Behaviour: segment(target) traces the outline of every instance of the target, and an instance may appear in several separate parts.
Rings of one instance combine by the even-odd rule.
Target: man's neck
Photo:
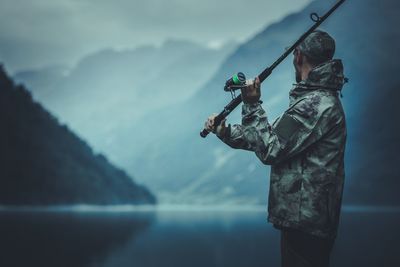
[[[313,68],[311,65],[307,64],[303,66],[301,70],[301,78],[304,82],[307,79],[310,72]]]

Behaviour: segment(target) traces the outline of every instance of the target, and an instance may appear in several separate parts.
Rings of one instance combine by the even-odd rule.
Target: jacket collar
[[[310,72],[307,79],[300,82],[294,85],[294,88],[290,92],[290,96],[291,100],[295,100],[303,95],[315,90],[319,89],[323,89],[331,92],[337,95],[341,90],[345,82],[345,78],[343,72],[343,65],[341,60],[337,59],[334,59],[323,63],[313,68]]]

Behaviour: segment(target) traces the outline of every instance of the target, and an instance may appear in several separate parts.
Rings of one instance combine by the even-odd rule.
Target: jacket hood
[[[343,72],[343,65],[341,60],[337,59],[332,60],[328,61],[321,64],[312,69],[309,74],[307,79],[296,84],[295,85],[290,94],[294,96],[298,96],[311,90],[322,89],[334,91],[341,91],[343,86],[345,82],[345,78]]]

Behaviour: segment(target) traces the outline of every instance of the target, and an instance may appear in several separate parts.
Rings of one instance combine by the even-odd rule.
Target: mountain
[[[149,46],[122,50],[108,49],[95,53],[84,58],[74,67],[68,70],[59,66],[16,73],[14,77],[17,81],[22,82],[31,90],[33,97],[45,106],[63,122],[80,135],[85,137],[97,151],[101,151],[107,154],[113,162],[118,163],[120,159],[119,154],[126,149],[126,145],[120,145],[118,133],[123,129],[134,123],[146,113],[184,101],[193,95],[197,89],[207,81],[209,76],[215,72],[222,61],[235,47],[236,43],[230,43],[218,50],[205,47],[188,41],[171,39],[159,47]]]
[[[103,155],[95,155],[90,147],[54,117],[39,104],[32,100],[31,94],[22,86],[14,84],[1,66],[0,71],[0,123],[1,127],[0,136],[0,205],[36,205],[59,204],[134,204],[155,203],[155,197],[144,187],[137,184],[123,171],[111,165]]]
[[[219,112],[229,101],[229,95],[222,90],[225,80],[238,71],[243,71],[249,77],[254,77],[266,66],[270,64],[312,24],[309,18],[309,13],[316,12],[323,15],[335,1],[316,0],[300,12],[292,14],[269,26],[242,45],[224,62],[216,73],[191,99],[147,115],[146,118],[131,127],[120,140],[124,143],[129,142],[128,136],[142,141],[134,152],[126,151],[126,161],[120,162],[128,171],[135,170],[159,196],[161,201],[172,202],[221,203],[265,203],[269,184],[268,178],[269,168],[260,164],[253,153],[231,150],[212,135],[205,140],[199,137],[199,133],[207,116],[213,112]],[[398,61],[393,57],[400,46],[400,33],[395,26],[400,22],[396,12],[400,7],[400,3],[395,1],[352,0],[347,2],[324,23],[322,29],[326,30],[336,39],[337,47],[336,58],[343,59],[346,75],[350,80],[343,90],[343,101],[347,117],[348,137],[346,156],[346,180],[344,198],[346,204],[398,205],[400,198],[398,191],[400,172],[396,166],[400,159],[398,151],[400,144],[397,119],[398,112],[396,108],[399,91],[400,79],[397,73]],[[294,73],[290,56],[272,75],[263,85],[263,105],[271,121],[287,108],[288,102],[288,92],[294,82]],[[240,121],[240,108],[229,117],[228,123],[236,123]]]
[[[213,112],[219,112],[230,100],[230,95],[222,90],[226,79],[240,70],[250,79],[280,56],[282,52],[313,24],[308,15],[314,11],[322,15],[334,4],[334,0],[315,0],[302,11],[290,15],[264,29],[239,47],[224,60],[214,61],[215,65],[206,64],[209,75],[204,72],[200,76],[196,71],[201,57],[178,57],[185,47],[175,43],[158,48],[146,47],[131,52],[105,51],[85,59],[55,87],[51,97],[41,100],[46,106],[66,108],[66,112],[58,115],[92,143],[96,149],[103,151],[112,161],[117,163],[157,194],[160,202],[213,204],[217,203],[252,204],[266,204],[269,182],[269,167],[262,165],[252,153],[230,149],[213,136],[201,140],[199,133],[206,118]],[[399,172],[395,166],[400,161],[398,128],[396,107],[399,94],[400,77],[397,73],[398,63],[395,56],[400,43],[400,33],[395,26],[399,24],[398,13],[400,2],[391,0],[351,0],[344,3],[323,25],[322,29],[327,30],[337,41],[336,58],[343,59],[346,75],[350,80],[343,90],[343,101],[347,117],[348,137],[346,156],[346,178],[344,198],[346,204],[398,205],[400,196],[397,192]],[[263,105],[271,121],[288,107],[288,93],[294,81],[294,71],[290,55],[263,84]],[[240,123],[240,107],[228,119],[229,123]],[[179,64],[161,64],[165,54],[170,63],[179,60]],[[151,57],[157,49],[170,52],[160,52],[159,56]],[[185,77],[192,77],[184,82],[174,83]],[[132,67],[132,62],[138,62],[137,66]],[[36,88],[31,88],[35,97]],[[122,86],[130,80],[129,86]]]

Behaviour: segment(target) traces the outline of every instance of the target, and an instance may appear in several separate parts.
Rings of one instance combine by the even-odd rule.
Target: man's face
[[[295,70],[295,74],[296,82],[298,83],[302,80],[301,71],[301,56],[299,51],[297,50],[299,49],[295,49],[293,52],[294,57],[293,58],[293,63]]]

